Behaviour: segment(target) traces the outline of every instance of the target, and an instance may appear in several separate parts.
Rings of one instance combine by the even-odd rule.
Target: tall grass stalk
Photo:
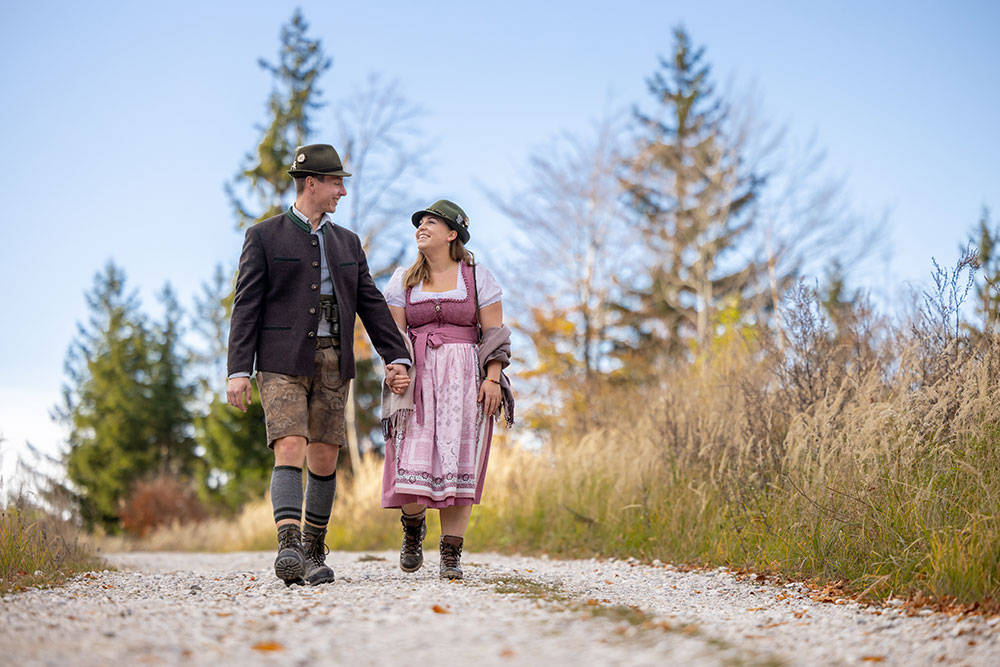
[[[969,602],[1000,597],[1000,341],[996,336],[967,334],[958,325],[956,303],[935,308],[933,300],[905,327],[892,327],[860,310],[834,325],[825,319],[815,294],[802,288],[783,317],[779,332],[730,329],[694,362],[668,370],[657,383],[641,386],[595,387],[581,408],[563,409],[563,424],[539,452],[527,452],[495,440],[482,506],[474,510],[466,541],[468,550],[542,551],[564,556],[627,556],[782,573],[795,578],[846,581],[852,589],[875,597],[919,593]],[[329,547],[352,549],[399,548],[398,513],[379,509],[381,462],[369,456],[356,477],[340,487],[328,538]],[[274,547],[268,504],[251,505],[235,528],[201,526],[177,529],[224,537],[217,541],[174,532],[175,543],[221,548]],[[431,520],[428,544],[436,542],[437,521]]]
[[[16,592],[32,586],[53,585],[74,574],[107,566],[87,545],[81,542],[76,528],[65,522],[36,510],[20,510],[12,506],[0,511],[0,593]]]

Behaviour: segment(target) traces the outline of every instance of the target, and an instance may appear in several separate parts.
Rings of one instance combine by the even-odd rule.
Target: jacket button
[[[311,331],[307,333],[307,337],[312,338],[314,338],[315,334],[315,333]]]
[[[311,243],[311,244],[313,247],[318,246],[318,242],[317,240],[313,240]]]
[[[311,284],[311,289],[314,290],[318,289],[318,285],[316,283],[312,283],[314,284]]]
[[[310,307],[309,309],[309,313],[311,314],[315,314],[316,312],[316,308],[314,307]]]
[[[313,268],[318,267],[320,266],[320,262],[318,261],[313,261],[312,264]]]

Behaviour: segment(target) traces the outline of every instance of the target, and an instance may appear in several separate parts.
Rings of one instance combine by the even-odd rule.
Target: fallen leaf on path
[[[284,646],[277,642],[272,641],[268,642],[259,642],[251,647],[254,650],[266,652],[275,652],[284,650]]]
[[[878,656],[871,655],[867,656],[862,656],[861,659],[862,662],[882,662],[885,658],[882,656]]]
[[[500,651],[499,656],[503,658],[511,658],[517,654],[511,648],[506,648]]]
[[[751,612],[760,611],[765,609],[765,607],[752,607],[754,608],[749,608],[745,611]]]
[[[588,599],[585,603],[589,606],[596,606],[599,604],[598,600],[594,599]]]
[[[230,612],[216,612],[217,616],[222,617],[227,617],[232,615],[232,613]]]
[[[782,621],[780,622],[776,622],[768,624],[761,626],[761,629],[767,629],[776,627],[782,625],[783,625],[787,622]]]
[[[447,614],[452,612],[437,604],[432,606],[432,610],[436,613],[441,614]]]

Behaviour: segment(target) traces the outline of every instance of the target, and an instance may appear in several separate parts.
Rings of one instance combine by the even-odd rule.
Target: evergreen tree
[[[155,430],[150,423],[152,396],[150,381],[154,373],[150,363],[151,336],[135,295],[126,292],[124,273],[110,262],[95,278],[92,291],[86,295],[90,316],[87,327],[79,326],[79,335],[69,350],[65,367],[69,382],[63,389],[63,401],[55,415],[69,427],[69,449],[65,456],[68,478],[81,494],[81,515],[88,525],[100,524],[111,529],[116,525],[120,502],[127,493],[131,482],[156,468],[158,452],[153,436]]]
[[[226,377],[226,360],[230,321],[234,296],[235,275],[227,274],[221,264],[217,264],[211,282],[202,282],[202,294],[195,296],[195,308],[193,322],[193,328],[205,345],[193,352],[193,360],[200,385],[201,395],[210,400]]]
[[[741,158],[741,139],[727,126],[728,110],[711,83],[709,66],[703,63],[704,49],[693,49],[686,31],[676,29],[673,60],[661,59],[661,68],[647,82],[658,107],[650,116],[636,109],[635,116],[641,136],[635,159],[622,181],[640,233],[649,250],[646,278],[633,288],[631,302],[623,305],[622,316],[635,332],[630,346],[645,364],[665,352],[668,358],[683,358],[692,350],[706,349],[719,312],[731,303],[741,312],[752,310],[761,277],[766,275],[767,265],[746,248],[746,234],[754,223],[752,204],[761,181],[745,167]]]
[[[308,25],[300,10],[296,10],[290,21],[281,28],[281,43],[277,64],[260,59],[257,63],[272,75],[273,83],[268,102],[269,124],[264,128],[255,152],[246,155],[243,167],[226,189],[236,215],[238,228],[243,228],[282,212],[294,196],[294,183],[287,173],[297,146],[310,143],[313,113],[321,107],[318,79],[331,65],[322,48],[321,40],[307,37]],[[203,413],[196,421],[196,439],[205,464],[201,474],[203,493],[234,508],[249,498],[264,494],[273,464],[273,457],[267,448],[263,414],[256,385],[253,381],[253,402],[245,414],[232,408],[215,388],[225,385],[225,358],[235,282],[218,266],[213,281],[203,286],[203,296],[197,300],[198,329],[208,346],[196,357],[204,373],[202,385],[206,405]],[[250,203],[241,199],[236,192],[240,189],[248,191]]]
[[[818,294],[819,302],[833,326],[833,330],[837,334],[843,333],[857,317],[859,308],[862,302],[862,293],[860,289],[850,290],[847,285],[847,278],[842,264],[836,257],[826,268],[824,279]]]
[[[109,529],[116,529],[121,505],[135,481],[158,474],[189,479],[197,466],[190,402],[195,388],[185,380],[186,360],[180,343],[182,311],[169,284],[159,294],[165,310],[162,322],[150,324],[140,310],[136,296],[125,289],[125,275],[111,262],[95,278],[93,289],[86,296],[90,314],[88,326],[79,326],[79,334],[69,350],[65,367],[69,382],[63,387],[63,400],[54,415],[69,427],[68,449],[64,458],[68,478],[79,495],[81,516],[88,525],[100,524]]]
[[[1000,226],[993,226],[990,221],[990,210],[983,206],[978,225],[973,234],[972,242],[976,245],[979,268],[979,277],[976,284],[976,313],[983,332],[1000,333],[1000,254],[998,246],[1000,239]]]
[[[307,144],[312,134],[311,113],[322,106],[316,79],[331,66],[331,60],[325,56],[320,40],[306,37],[308,26],[300,10],[296,10],[291,19],[281,30],[281,47],[277,64],[260,59],[258,64],[273,75],[273,87],[268,104],[270,124],[265,128],[254,154],[247,154],[243,167],[232,184],[227,185],[226,189],[236,213],[239,229],[282,212],[286,203],[286,195],[293,190],[293,182],[286,173],[297,146]],[[248,189],[254,203],[250,205],[239,199],[234,186],[242,186]]]
[[[263,411],[256,382],[252,381],[252,401],[245,414],[229,405],[223,396],[214,396],[203,414],[196,419],[196,436],[203,462],[200,472],[202,493],[210,500],[220,502],[231,510],[236,510],[246,501],[263,496],[267,490],[274,461],[272,452],[266,447],[267,439]]]
[[[158,296],[164,308],[163,320],[154,326],[150,342],[149,415],[159,472],[175,478],[190,479],[198,464],[193,433],[193,415],[191,409],[196,387],[188,378],[189,356],[181,343],[183,312],[169,283],[163,287]]]
[[[194,355],[200,373],[201,397],[205,407],[195,420],[195,436],[202,464],[198,470],[201,492],[206,499],[235,510],[245,501],[262,496],[267,489],[274,458],[266,445],[266,432],[263,412],[255,381],[251,380],[253,397],[246,413],[233,409],[222,394],[217,393],[217,388],[226,382],[226,354],[233,299],[234,280],[220,266],[216,267],[212,280],[202,285],[202,294],[195,299],[196,328],[206,345]]]

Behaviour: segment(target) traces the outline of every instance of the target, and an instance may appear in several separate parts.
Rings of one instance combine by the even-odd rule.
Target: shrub
[[[196,523],[205,519],[207,515],[205,508],[192,490],[174,478],[166,475],[160,475],[155,477],[135,483],[120,511],[123,528],[134,535],[144,537],[156,528],[177,523]]]

